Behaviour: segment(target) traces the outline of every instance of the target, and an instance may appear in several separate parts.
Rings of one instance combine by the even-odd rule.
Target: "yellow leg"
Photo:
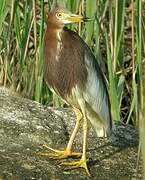
[[[65,150],[60,150],[54,149],[46,145],[42,145],[42,146],[52,152],[40,153],[42,152],[36,154],[39,154],[37,155],[47,156],[53,159],[63,159],[69,157],[80,157],[81,155],[81,153],[77,152],[72,152],[72,148],[73,142],[78,131],[80,124],[81,118],[82,120],[82,115],[79,109],[73,108],[74,111],[76,115],[76,122],[75,127],[72,133],[69,141]]]
[[[88,126],[86,117],[84,117],[83,126],[84,135],[83,138],[83,151],[81,159],[79,161],[69,162],[64,162],[60,164],[63,165],[69,166],[71,167],[67,169],[69,170],[70,169],[83,168],[85,169],[87,174],[88,174],[89,177],[90,175],[87,165],[87,164],[86,154],[87,142]]]

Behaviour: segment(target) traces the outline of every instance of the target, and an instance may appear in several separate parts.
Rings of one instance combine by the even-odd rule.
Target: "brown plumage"
[[[72,147],[73,141],[78,130],[80,125],[80,121],[83,120],[83,130],[84,134],[83,143],[83,152],[80,161],[69,163],[63,163],[64,165],[68,165],[74,168],[80,167],[85,168],[88,175],[90,175],[87,166],[86,153],[87,143],[88,125],[88,121],[91,123],[98,136],[105,136],[111,133],[112,125],[112,120],[111,116],[110,103],[108,93],[103,75],[95,58],[90,49],[87,45],[78,34],[64,27],[65,24],[77,22],[83,22],[84,18],[78,15],[72,14],[64,8],[58,7],[51,11],[48,17],[47,29],[45,34],[44,45],[45,58],[44,65],[44,77],[46,82],[50,89],[63,99],[66,102],[72,106],[76,114],[76,124],[65,151],[61,151],[46,147],[53,152],[49,154],[49,156],[60,159],[72,156],[80,156],[80,153],[72,152]]]
[[[65,96],[69,96],[73,87],[77,84],[81,87],[83,88],[85,85],[87,78],[87,69],[86,69],[84,60],[83,55],[84,54],[83,49],[80,45],[79,38],[78,38],[76,33],[73,32],[64,28],[61,34],[61,39],[62,41],[59,48],[61,49],[59,53],[57,54],[56,55],[57,49],[57,40],[58,42],[57,35],[53,32],[54,27],[48,24],[48,27],[45,36],[45,66],[44,64],[45,70],[45,79],[49,86],[50,87],[54,89],[63,99],[67,100]],[[58,60],[56,60],[56,56],[58,56]],[[75,48],[74,46],[75,43]]]

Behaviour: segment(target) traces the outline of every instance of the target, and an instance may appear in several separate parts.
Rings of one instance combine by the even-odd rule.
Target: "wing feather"
[[[84,80],[85,84],[83,87],[79,86],[79,93],[82,94],[83,101],[85,101],[86,105],[86,109],[87,117],[90,121],[97,133],[97,135],[98,135],[100,130],[101,133],[107,132],[105,133],[109,134],[111,133],[112,125],[112,121],[110,108],[110,104],[108,92],[104,78],[103,74],[93,54],[87,44],[83,41],[81,37],[78,36],[78,34],[72,31],[65,29],[71,36],[75,41],[76,49],[72,49],[77,53],[77,57],[81,57],[80,60],[83,61],[83,65],[84,65],[85,62],[85,66],[83,66],[82,67],[81,71],[83,71],[83,67],[87,69],[87,80]],[[77,47],[79,47],[78,51]],[[99,135],[99,136],[103,136],[101,135]]]
[[[100,129],[101,132],[103,128],[107,133],[108,134],[110,134],[112,126],[112,121],[110,104],[108,92],[106,85],[105,78],[104,80],[103,74],[94,56],[91,51],[88,47],[86,47],[85,56],[85,62],[87,67],[88,75],[86,84],[85,91],[83,91],[83,96],[85,100],[89,106],[89,109],[92,114],[92,116],[89,112],[89,119],[96,130]],[[95,114],[96,112],[96,117],[94,114],[93,116],[93,112]],[[92,111],[90,110],[92,107]]]

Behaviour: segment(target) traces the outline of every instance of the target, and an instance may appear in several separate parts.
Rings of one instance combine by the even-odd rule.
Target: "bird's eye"
[[[62,17],[62,13],[56,13],[56,15],[59,19],[60,18]]]

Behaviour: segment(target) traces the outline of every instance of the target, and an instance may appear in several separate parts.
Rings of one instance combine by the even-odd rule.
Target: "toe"
[[[44,144],[40,146],[47,149],[47,151],[45,152],[40,152],[36,154],[42,156],[47,156],[52,159],[59,159],[57,160],[64,159],[70,157],[80,157],[81,155],[81,153],[77,152],[73,152],[70,150],[69,149],[61,150],[54,149]]]
[[[91,176],[87,166],[87,160],[85,159],[80,159],[80,161],[67,162],[63,162],[59,165],[67,166],[69,167],[64,169],[68,170],[80,168],[84,168],[88,176]]]

